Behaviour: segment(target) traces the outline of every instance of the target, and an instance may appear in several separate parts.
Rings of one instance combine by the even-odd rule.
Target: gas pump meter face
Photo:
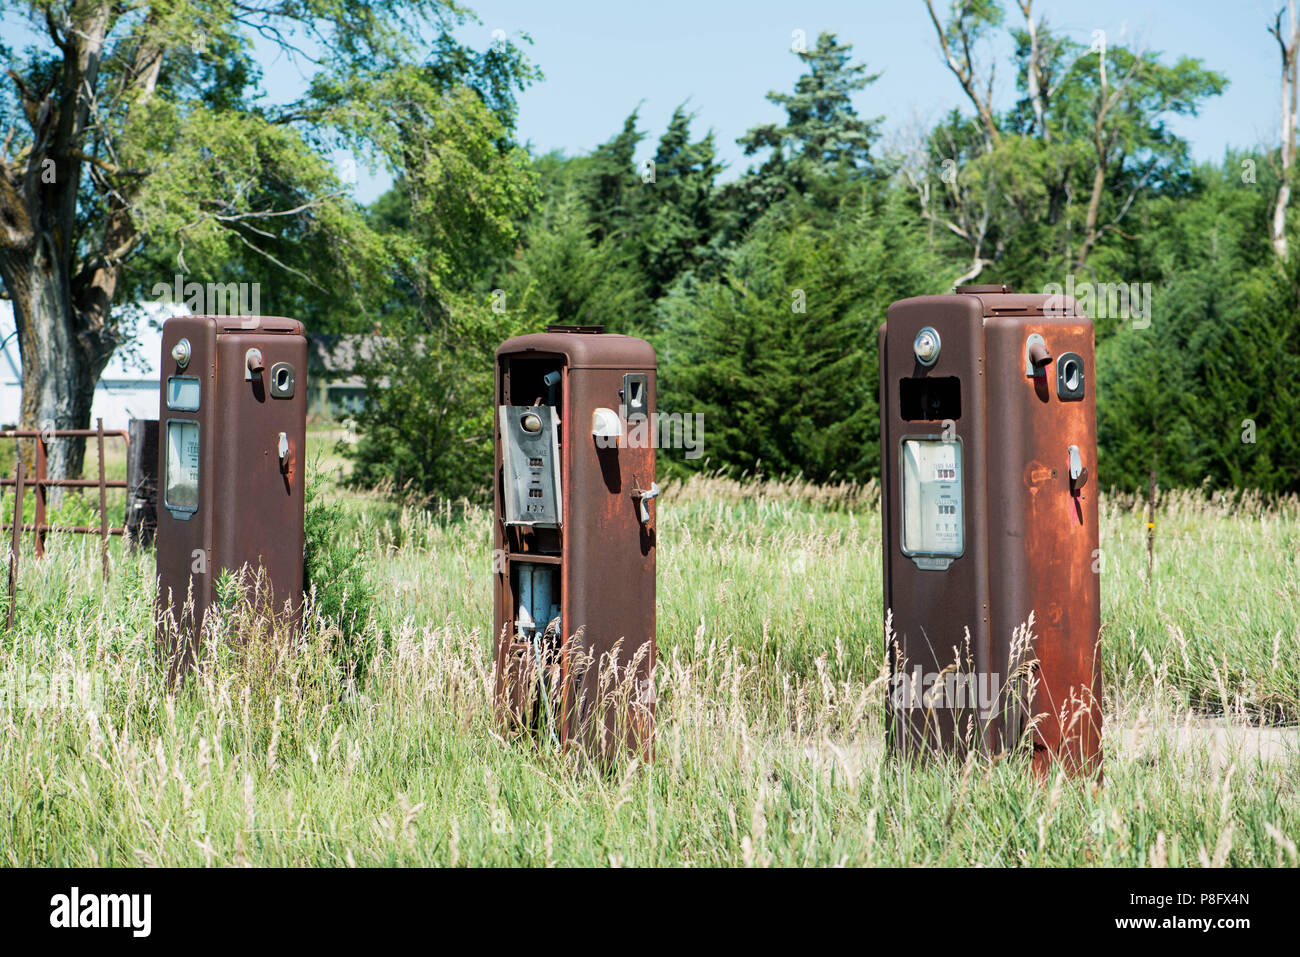
[[[964,552],[962,471],[962,445],[960,439],[924,438],[915,437],[902,440],[902,551],[915,559],[920,567],[944,568]]]
[[[166,467],[165,505],[176,518],[187,519],[198,509],[199,458],[199,426],[197,422],[173,419],[167,422],[166,437]]]
[[[186,521],[198,510],[199,458],[199,423],[191,420],[168,419],[166,423],[165,441],[166,449],[166,471],[164,504],[175,518]],[[169,410],[193,412],[200,408],[200,380],[194,376],[179,375],[166,378],[166,403]],[[187,357],[190,349],[188,340],[182,340]]]
[[[560,488],[558,419],[552,406],[500,406],[499,411],[503,456],[506,523],[511,524],[559,527],[562,523],[562,499]]]

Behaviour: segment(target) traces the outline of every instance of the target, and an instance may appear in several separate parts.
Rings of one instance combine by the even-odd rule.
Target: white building
[[[96,417],[103,417],[105,429],[127,429],[130,418],[155,419],[159,417],[159,387],[158,369],[161,357],[161,323],[170,316],[189,314],[185,306],[168,303],[143,302],[119,312],[136,331],[132,341],[118,348],[105,368],[96,387],[89,427],[94,428]],[[19,421],[21,405],[21,362],[11,301],[3,300],[0,304],[0,428],[16,428]]]

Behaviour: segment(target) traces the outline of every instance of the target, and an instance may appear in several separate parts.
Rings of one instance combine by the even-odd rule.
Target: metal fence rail
[[[129,433],[125,430],[105,430],[100,417],[95,429],[0,430],[0,439],[36,439],[35,465],[37,474],[31,478],[25,477],[22,455],[16,455],[15,477],[0,479],[0,487],[15,487],[13,520],[9,525],[11,536],[11,553],[9,573],[9,627],[12,627],[17,571],[16,565],[21,533],[30,531],[35,534],[36,558],[44,557],[46,533],[98,534],[101,538],[102,574],[106,580],[108,572],[107,544],[110,536],[125,534],[125,526],[108,525],[106,494],[109,488],[128,489],[126,480],[107,480],[105,476],[104,451],[104,438],[120,438],[129,446]],[[92,438],[97,440],[98,462],[98,476],[97,480],[77,479],[50,479],[47,474],[48,456],[48,441],[53,438]],[[49,525],[46,520],[48,488],[99,488],[100,526]],[[34,490],[36,510],[33,523],[22,523],[22,502],[28,487]],[[5,527],[0,516],[0,530]]]

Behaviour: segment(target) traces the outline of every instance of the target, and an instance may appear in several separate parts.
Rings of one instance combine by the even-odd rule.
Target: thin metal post
[[[102,417],[96,419],[97,425],[99,495],[101,539],[102,574],[103,580],[107,582],[108,574],[108,526],[106,506],[105,466],[104,455],[104,433]]]
[[[36,455],[36,480],[34,488],[36,504],[35,517],[35,529],[36,558],[42,558],[44,554],[44,527],[46,523],[46,487],[45,483],[48,478],[47,471],[47,448],[44,430],[37,436]]]
[[[11,550],[9,567],[8,586],[9,601],[7,615],[7,631],[12,632],[16,602],[17,578],[17,567],[22,521],[22,506],[24,490],[24,471],[22,457],[16,454],[14,518],[11,533]]]
[[[1147,579],[1148,587],[1152,583],[1154,571],[1154,551],[1156,500],[1156,472],[1153,468],[1149,474],[1149,483],[1147,517],[1147,548],[1148,558]]]

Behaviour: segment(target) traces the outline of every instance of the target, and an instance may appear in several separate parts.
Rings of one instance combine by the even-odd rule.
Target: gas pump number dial
[[[962,472],[962,445],[959,439],[936,438],[905,438],[901,444],[902,498],[902,551],[909,556],[927,556],[958,557],[964,553],[964,510]]]

